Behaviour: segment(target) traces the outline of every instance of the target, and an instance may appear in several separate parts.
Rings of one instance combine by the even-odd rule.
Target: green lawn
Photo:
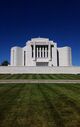
[[[80,84],[0,84],[0,127],[80,127]]]
[[[80,74],[0,74],[0,79],[54,79],[52,80],[61,79],[76,79],[74,80],[80,79]]]

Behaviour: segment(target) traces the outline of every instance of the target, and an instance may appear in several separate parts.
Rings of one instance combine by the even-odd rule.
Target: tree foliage
[[[6,60],[4,60],[1,64],[1,66],[8,66],[9,64],[10,63]]]

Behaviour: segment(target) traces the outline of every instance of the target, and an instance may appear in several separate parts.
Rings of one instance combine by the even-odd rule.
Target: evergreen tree
[[[4,60],[1,64],[1,66],[8,66],[9,64],[10,63],[6,60]]]

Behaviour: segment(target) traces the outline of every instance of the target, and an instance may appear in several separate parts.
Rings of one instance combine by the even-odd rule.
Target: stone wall
[[[0,74],[24,74],[22,73],[31,74],[29,73],[34,74],[80,74],[80,67],[72,67],[74,66],[70,67],[23,67],[17,66],[19,67],[15,66],[17,67],[11,66],[6,67],[0,66]]]

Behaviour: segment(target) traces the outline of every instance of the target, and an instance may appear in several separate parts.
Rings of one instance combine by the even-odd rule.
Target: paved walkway
[[[19,83],[17,84],[24,83],[80,83],[80,80],[30,80],[32,79],[28,80],[24,80],[26,79],[20,80],[22,79],[15,79],[17,80],[13,79],[15,80],[9,79],[11,80],[0,80],[0,83]]]

